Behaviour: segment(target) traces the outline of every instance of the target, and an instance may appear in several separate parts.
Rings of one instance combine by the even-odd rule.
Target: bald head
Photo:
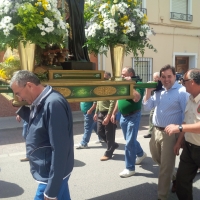
[[[155,72],[153,75],[153,80],[154,82],[158,82],[160,78],[160,72]]]

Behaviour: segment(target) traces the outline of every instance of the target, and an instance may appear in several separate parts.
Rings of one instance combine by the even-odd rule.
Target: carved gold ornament
[[[117,91],[115,87],[109,86],[98,86],[100,87],[96,87],[93,92],[95,92],[93,93],[99,96],[103,96],[114,95]]]
[[[71,92],[71,90],[67,88],[59,87],[53,87],[53,89],[57,91],[63,95],[65,97],[66,97],[70,96]]]

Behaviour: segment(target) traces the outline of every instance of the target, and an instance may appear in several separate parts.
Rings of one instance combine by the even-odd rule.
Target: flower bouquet
[[[20,41],[34,43],[42,48],[43,48],[48,44],[55,44],[64,45],[66,36],[68,35],[67,27],[66,23],[61,14],[61,13],[57,7],[57,0],[1,0],[0,3],[0,47],[4,44],[13,48],[17,48]]]
[[[138,55],[138,50],[143,55],[146,47],[153,49],[156,53],[156,49],[149,43],[149,37],[153,32],[147,23],[147,16],[140,9],[140,1],[134,0],[100,0],[96,1],[88,0],[85,5],[85,11],[84,15],[86,23],[86,37],[87,41],[86,44],[88,47],[89,52],[92,52],[96,54],[100,53],[101,55],[102,53],[106,54],[109,47],[114,46],[120,44],[125,46],[125,53],[128,54],[132,52],[136,58]]]

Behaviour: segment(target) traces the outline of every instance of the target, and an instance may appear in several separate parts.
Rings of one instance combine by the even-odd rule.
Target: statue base
[[[63,70],[96,70],[95,65],[96,64],[92,62],[76,61],[69,61],[65,62],[62,62],[61,65],[63,68]]]

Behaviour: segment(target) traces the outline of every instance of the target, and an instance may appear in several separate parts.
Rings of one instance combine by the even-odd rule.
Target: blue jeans
[[[139,157],[143,156],[143,150],[137,140],[137,136],[140,122],[141,116],[141,111],[134,114],[127,116],[124,117],[122,114],[120,120],[120,125],[122,129],[124,136],[125,141],[126,139],[125,152],[125,159],[126,169],[133,170],[135,170],[135,165],[136,155]]]
[[[27,131],[28,127],[28,123],[24,120],[23,122],[23,126],[22,135],[25,140],[26,140]],[[26,159],[27,157],[27,152],[26,154]]]
[[[81,145],[86,146],[88,143],[90,139],[92,132],[92,130],[96,131],[94,132],[97,133],[97,121],[96,123],[93,119],[94,113],[90,114],[86,114],[88,113],[84,114],[84,132],[83,137],[81,143]]]
[[[23,126],[22,135],[25,140],[26,140],[26,133],[27,135],[26,131],[27,133],[28,124],[24,119],[23,124]]]
[[[61,185],[59,193],[57,197],[58,200],[71,200],[69,191],[68,184],[69,177],[67,177],[67,178],[63,180],[62,185]],[[44,200],[44,192],[47,185],[45,184],[40,183],[38,186],[34,200]]]

